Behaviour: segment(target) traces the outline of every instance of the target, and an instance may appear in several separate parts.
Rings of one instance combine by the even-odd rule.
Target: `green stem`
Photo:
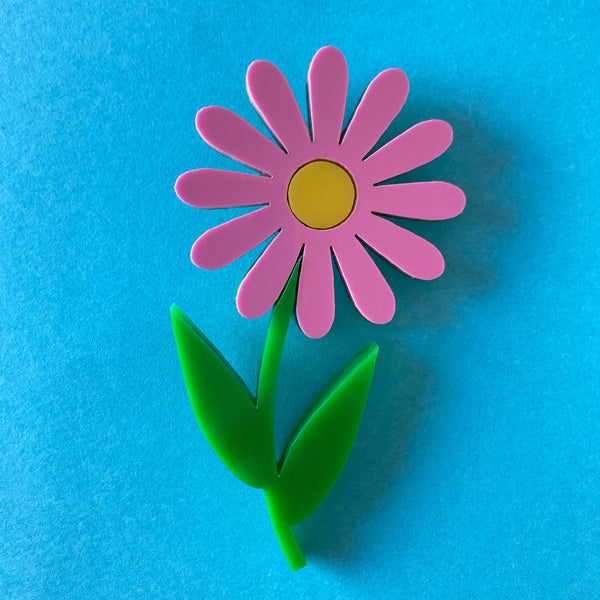
[[[280,297],[275,304],[273,308],[265,342],[258,376],[257,395],[257,407],[259,411],[263,412],[268,420],[271,431],[271,457],[273,472],[278,475],[277,459],[275,449],[274,430],[274,406],[280,362],[290,320],[295,304],[300,261],[298,261]]]
[[[297,538],[290,525],[281,522],[275,513],[270,507],[268,494],[265,490],[265,495],[269,514],[273,528],[283,554],[291,570],[296,571],[306,566],[306,560]]]
[[[298,260],[280,297],[274,305],[266,338],[258,376],[257,395],[257,407],[259,411],[264,411],[269,420],[272,433],[271,453],[274,472],[278,478],[277,458],[275,451],[274,430],[274,405],[279,369],[284,345],[295,304],[300,264]],[[284,555],[292,571],[296,571],[306,565],[306,560],[296,537],[290,525],[283,523],[278,517],[270,501],[270,492],[265,488],[265,499],[275,534]]]
[[[277,383],[277,379],[281,357],[291,316],[295,305],[298,275],[300,261],[298,261],[280,297],[274,305],[265,343],[258,376],[257,399],[258,406],[268,404],[273,407]]]

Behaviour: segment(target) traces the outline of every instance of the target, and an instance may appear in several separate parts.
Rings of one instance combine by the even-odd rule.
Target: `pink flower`
[[[432,161],[450,147],[453,129],[441,119],[421,122],[364,158],[400,111],[408,94],[408,81],[403,71],[393,68],[380,73],[368,87],[346,130],[342,132],[348,80],[347,64],[341,51],[329,46],[317,51],[308,71],[310,132],[288,83],[277,67],[266,61],[254,61],[247,71],[247,88],[252,103],[277,141],[277,145],[228,109],[211,106],[198,111],[195,126],[207,144],[262,174],[200,169],[182,174],[174,186],[182,201],[199,208],[265,206],[209,230],[196,241],[190,255],[195,266],[211,270],[228,265],[272,236],[276,235],[242,281],[237,294],[238,311],[246,318],[262,317],[276,302],[298,259],[302,255],[296,312],[299,325],[307,337],[325,336],[332,324],[335,310],[332,253],[356,309],[371,322],[384,324],[392,319],[396,308],[393,292],[363,245],[367,246],[408,275],[425,281],[439,277],[444,269],[444,260],[438,249],[429,242],[379,215],[425,220],[444,220],[460,214],[465,206],[465,196],[459,188],[443,181],[380,185],[376,184]]]

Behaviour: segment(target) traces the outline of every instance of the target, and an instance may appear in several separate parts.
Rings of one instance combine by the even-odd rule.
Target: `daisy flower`
[[[333,324],[335,309],[333,264],[334,260],[356,308],[369,321],[381,324],[391,321],[395,311],[394,293],[364,246],[368,247],[409,276],[427,281],[439,277],[444,269],[444,258],[434,245],[381,215],[423,220],[444,220],[460,214],[466,204],[461,189],[444,181],[376,185],[432,161],[448,148],[452,140],[451,125],[438,119],[419,123],[367,156],[407,100],[408,77],[400,69],[387,69],[370,83],[345,131],[343,125],[349,74],[343,53],[333,47],[320,48],[311,63],[308,75],[309,128],[286,79],[276,66],[264,60],[252,62],[247,73],[247,88],[250,100],[277,142],[272,141],[230,110],[214,106],[204,108],[197,113],[196,126],[204,141],[218,151],[255,170],[259,174],[203,169],[186,172],[177,181],[175,191],[186,204],[205,209],[255,206],[259,208],[207,231],[194,244],[190,256],[196,266],[206,269],[223,268],[271,237],[275,236],[241,282],[237,295],[237,309],[247,319],[265,315],[278,299],[300,255],[301,260],[296,311],[298,325],[307,336],[315,338],[325,335]]]

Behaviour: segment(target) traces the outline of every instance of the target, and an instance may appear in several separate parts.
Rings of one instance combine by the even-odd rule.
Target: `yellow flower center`
[[[288,202],[291,210],[295,217],[306,226],[315,229],[329,229],[335,227],[345,221],[353,211],[356,199],[356,190],[354,182],[349,173],[339,164],[326,160],[315,160],[301,166],[293,175],[288,186]]]

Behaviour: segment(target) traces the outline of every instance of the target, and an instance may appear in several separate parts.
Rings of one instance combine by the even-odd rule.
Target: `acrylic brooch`
[[[308,73],[309,129],[284,75],[268,61],[254,61],[247,71],[247,89],[252,103],[278,143],[273,142],[234,113],[218,106],[199,110],[195,124],[202,138],[212,147],[261,174],[203,169],[186,172],[176,181],[176,194],[185,202],[198,208],[261,207],[205,232],[192,247],[192,263],[207,270],[224,267],[276,234],[242,281],[237,294],[238,311],[246,318],[257,318],[273,309],[260,367],[256,398],[252,395],[230,365],[178,307],[170,307],[174,333],[188,394],[196,417],[209,444],[231,472],[250,486],[262,488],[275,533],[292,571],[307,564],[291,527],[305,519],[321,504],[339,476],[347,460],[359,427],[379,348],[370,343],[324,390],[290,439],[280,461],[276,458],[273,427],[275,390],[282,350],[291,314],[295,309],[298,325],[309,338],[323,337],[330,329],[335,316],[333,257],[357,310],[370,321],[381,324],[391,321],[395,311],[394,294],[364,246],[368,247],[412,278],[430,280],[442,275],[445,261],[435,245],[386,219],[382,215],[423,220],[446,220],[460,214],[466,203],[461,189],[442,181],[378,185],[433,160],[450,147],[453,129],[444,121],[432,120],[418,123],[371,154],[367,155],[404,105],[409,82],[401,69],[388,69],[377,76],[368,87],[346,129],[342,131],[348,82],[347,64],[341,51],[329,46],[317,51]]]

